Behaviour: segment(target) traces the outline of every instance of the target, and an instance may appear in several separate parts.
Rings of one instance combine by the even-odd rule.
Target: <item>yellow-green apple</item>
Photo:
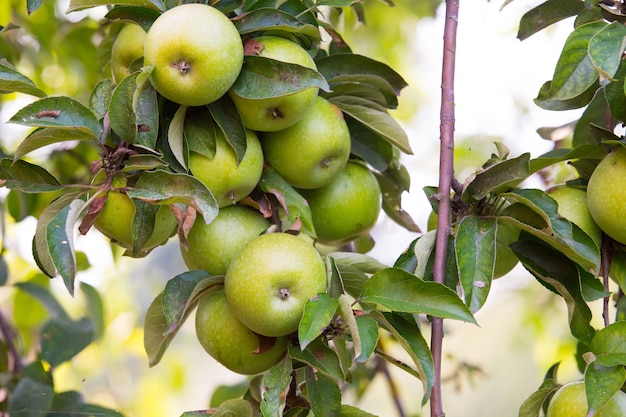
[[[223,287],[219,286],[211,289],[200,300],[196,311],[195,322],[196,335],[202,347],[215,359],[227,368],[236,373],[247,375],[262,373],[278,362],[287,351],[287,337],[269,338],[257,335],[240,322],[232,312],[226,300]]]
[[[111,68],[114,82],[119,82],[130,73],[130,67],[133,62],[143,56],[144,52],[144,45],[146,33],[142,27],[133,23],[127,23],[122,28],[117,35],[113,44],[111,52]]]
[[[546,412],[546,417],[587,417],[588,405],[584,381],[574,381],[560,387],[551,399]],[[609,401],[594,414],[595,417],[621,417],[626,416],[626,394],[622,391],[618,391]]]
[[[309,87],[291,94],[273,97],[256,99],[240,97],[231,89],[229,93],[242,118],[244,124],[247,128],[258,131],[273,131],[285,129],[298,121],[310,110],[318,93],[318,87]],[[256,55],[317,70],[316,64],[308,52],[298,44],[287,39],[275,36],[261,36],[247,39],[244,44],[244,53]]]
[[[210,158],[197,152],[191,152],[188,161],[188,167],[193,176],[205,184],[217,200],[219,207],[223,207],[234,204],[247,196],[256,186],[262,174],[263,168],[263,152],[257,136],[253,131],[247,129],[246,134],[247,149],[242,160],[238,163],[235,151],[227,141],[223,133],[219,130],[216,139],[216,148],[214,156]]]
[[[271,166],[288,182],[295,187],[305,189],[319,188],[329,183],[344,167],[349,158],[351,146],[350,133],[341,111],[334,105],[318,95],[313,107],[300,121],[288,128],[274,132],[268,132],[262,135],[262,145],[267,163]]]
[[[189,106],[201,106],[216,101],[228,91],[239,75],[243,64],[243,44],[237,29],[228,17],[216,8],[204,4],[188,3],[168,9],[156,19],[148,31],[145,42],[144,57],[144,66],[154,66],[149,78],[157,91],[166,98],[178,104]]]
[[[216,218],[207,225],[202,218],[197,218],[187,236],[187,245],[180,245],[182,257],[187,267],[192,270],[197,269],[205,270],[213,275],[224,275],[228,266],[233,257],[248,243],[261,234],[269,227],[269,223],[260,212],[246,206],[238,205],[232,205],[220,209]]]
[[[225,274],[225,288],[226,298],[233,313],[243,324],[257,333],[266,336],[285,336],[297,330],[303,313],[304,306],[309,299],[326,290],[327,282],[325,264],[321,256],[310,243],[291,234],[277,232],[259,236],[242,249],[232,260]]]

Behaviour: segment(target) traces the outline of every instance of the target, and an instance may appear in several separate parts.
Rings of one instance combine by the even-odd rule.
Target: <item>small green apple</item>
[[[223,207],[234,204],[249,195],[256,186],[262,174],[264,161],[262,148],[257,136],[253,131],[247,129],[246,134],[247,145],[246,152],[240,163],[237,163],[237,158],[235,152],[222,133],[218,132],[216,139],[216,149],[213,158],[194,152],[189,153],[188,167],[193,176],[205,184],[217,200],[219,207]]]
[[[225,274],[225,292],[228,303],[236,317],[246,326],[261,335],[277,337],[287,335],[297,330],[302,316],[305,303],[311,298],[326,290],[327,281],[325,264],[321,256],[311,244],[293,235],[284,233],[272,233],[259,236],[242,249],[231,262]]]
[[[342,245],[368,233],[376,223],[381,209],[381,191],[377,179],[367,167],[357,162],[350,161],[334,178],[330,183],[320,188],[300,191],[309,204],[315,229],[319,242],[326,245]]]
[[[237,29],[227,16],[212,6],[195,3],[188,3],[168,9],[156,19],[149,30],[145,41],[144,66],[154,66],[149,78],[156,90],[167,99],[179,104],[189,106],[201,106],[216,101],[228,91],[239,75],[243,64],[243,44]]]
[[[553,188],[548,191],[549,195],[558,202],[558,213],[563,217],[580,227],[585,233],[591,237],[599,248],[602,244],[602,231],[594,221],[589,210],[587,198],[587,193],[583,190],[570,187],[564,185],[560,185]]]
[[[295,187],[305,189],[319,188],[329,183],[344,167],[349,158],[351,146],[350,133],[341,111],[334,105],[325,99],[318,96],[315,101],[313,108],[298,122],[290,127],[279,131],[265,133],[262,137],[262,145],[267,163],[271,166],[288,182]]]
[[[546,412],[546,417],[586,417],[588,408],[587,398],[585,388],[584,381],[575,381],[564,385],[558,389],[551,399]],[[626,416],[626,394],[622,391],[618,391],[605,405],[596,412],[595,417],[622,417]]]
[[[227,368],[236,373],[247,375],[262,373],[278,362],[286,352],[288,340],[286,336],[272,339],[257,335],[239,321],[232,312],[227,302],[223,287],[211,288],[208,293],[201,298],[196,311],[195,323],[196,335],[202,347],[215,359]]]
[[[626,148],[620,146],[617,150],[612,151],[597,165],[590,178],[587,187],[587,199],[589,210],[595,222],[603,232],[616,241],[622,244],[626,244],[626,182],[620,180],[626,176]]]
[[[130,73],[130,66],[134,61],[143,56],[144,52],[144,44],[146,36],[146,32],[138,25],[133,23],[129,23],[124,25],[116,37],[111,50],[111,68],[114,81],[118,83]]]
[[[200,217],[196,219],[187,237],[187,247],[180,245],[182,257],[188,268],[205,270],[213,275],[224,275],[228,266],[233,257],[248,243],[265,231],[269,226],[269,222],[257,211],[249,207],[238,205],[232,205],[220,209],[216,218],[208,224]]]
[[[310,87],[289,95],[259,99],[244,98],[238,95],[231,89],[229,93],[242,118],[244,124],[247,128],[257,131],[275,131],[284,129],[292,125],[302,118],[312,107],[319,90],[317,87]],[[262,36],[247,39],[244,44],[245,54],[252,54],[317,70],[316,64],[307,51],[298,44],[287,39],[275,36]]]
[[[132,224],[136,212],[136,207],[132,200],[124,193],[120,189],[126,187],[128,181],[125,177],[118,175],[112,180],[112,189],[107,192],[107,198],[103,208],[98,214],[94,224],[97,229],[115,243],[126,248],[133,248]],[[171,237],[177,226],[177,221],[169,207],[165,205],[161,205],[158,210],[155,220],[153,232],[143,246],[142,250],[148,250],[164,243]]]

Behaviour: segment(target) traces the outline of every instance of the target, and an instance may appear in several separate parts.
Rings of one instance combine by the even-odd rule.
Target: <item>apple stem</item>
[[[278,292],[278,294],[279,298],[283,300],[287,299],[290,295],[290,291],[286,288],[281,288]]]
[[[271,107],[269,110],[272,120],[278,119],[282,119],[284,116],[277,107]]]
[[[185,61],[179,61],[181,62],[171,63],[171,66],[175,67],[184,75],[190,72],[192,68],[191,64],[189,62]]]

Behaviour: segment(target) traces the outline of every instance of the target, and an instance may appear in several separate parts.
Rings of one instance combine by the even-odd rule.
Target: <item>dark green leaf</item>
[[[133,21],[139,25],[147,32],[150,28],[152,24],[161,14],[158,10],[151,8],[139,6],[131,6],[115,6],[110,10],[109,10],[105,16],[107,19],[112,20]]]
[[[318,28],[314,25],[302,21],[290,14],[281,10],[274,8],[258,8],[258,9],[245,13],[237,18],[234,23],[240,34],[246,34],[263,30],[277,30],[305,35],[314,39],[319,39],[320,34]]]
[[[314,368],[319,372],[333,379],[340,384],[345,381],[345,376],[341,366],[339,358],[336,352],[323,342],[322,338],[318,338],[312,342],[303,350],[296,346],[289,345],[289,357],[298,361],[305,363]]]
[[[37,165],[21,160],[14,161],[10,159],[2,159],[0,162],[0,186],[5,186],[10,189],[14,189],[31,193],[38,193],[48,191],[54,191],[62,189],[62,185],[60,185],[56,178],[43,168]]]
[[[350,252],[334,252],[327,255],[333,259],[341,280],[341,286],[346,292],[354,297],[358,297],[361,293],[363,285],[371,274],[388,267],[369,255]]]
[[[598,144],[601,140],[593,133],[592,126],[604,126],[608,116],[609,108],[605,94],[602,94],[598,92],[591,100],[576,124],[574,131],[574,135],[572,139],[572,146],[575,148],[589,144]],[[619,90],[623,90],[623,84],[619,86]]]
[[[134,110],[136,114],[136,128],[137,130],[136,143],[151,149],[156,147],[159,130],[159,114],[156,90],[147,82],[149,73],[142,72],[137,79],[138,86],[133,99]]]
[[[626,97],[624,93],[624,88],[626,80],[626,65],[620,65],[612,81],[605,85],[603,90],[605,99],[612,117],[621,121],[626,120]],[[605,107],[601,111],[607,112],[607,108]],[[598,125],[602,124],[596,123]]]
[[[591,102],[597,90],[600,86],[599,82],[594,83],[585,91],[578,96],[570,99],[565,99],[555,98],[551,96],[551,90],[552,82],[548,81],[541,87],[537,97],[534,99],[534,103],[539,107],[546,110],[559,111],[577,109],[585,106]]]
[[[386,171],[393,160],[395,152],[393,146],[380,135],[369,129],[365,125],[346,114],[344,116],[350,132],[351,142],[351,153],[359,157],[369,163],[372,167],[381,172]]]
[[[109,6],[112,2],[111,0],[71,0],[66,13],[92,8],[98,6]],[[159,11],[165,11],[165,6],[161,0],[115,0],[114,3],[118,5],[137,6],[150,8]]]
[[[264,388],[263,397],[260,405],[260,409],[263,416],[267,417],[274,416],[281,416],[285,407],[287,394],[291,382],[292,364],[291,359],[286,355],[282,360],[272,367],[268,372],[263,381]]]
[[[604,78],[613,79],[622,60],[622,56],[626,47],[626,27],[622,24],[617,22],[613,22],[599,30],[591,39],[588,46],[588,53],[591,60],[596,69]]]
[[[238,164],[243,159],[247,146],[247,134],[253,134],[247,132],[239,114],[230,97],[226,95],[219,100],[208,105],[209,110],[218,127],[220,128],[226,139],[233,149],[237,156]]]
[[[81,282],[80,287],[79,287],[85,297],[88,311],[88,316],[92,321],[94,325],[94,337],[97,339],[101,337],[104,333],[105,327],[105,311],[103,301],[97,289],[91,285],[85,282]]]
[[[210,159],[214,157],[216,150],[216,130],[217,126],[212,117],[206,105],[202,107],[195,108],[186,115],[183,132],[185,141],[189,151],[198,153]],[[241,132],[238,127],[236,131],[243,135],[245,141],[245,132]]]
[[[15,152],[14,159],[16,160],[20,159],[25,155],[44,146],[60,142],[80,140],[87,141],[94,141],[93,133],[88,129],[83,127],[73,128],[58,128],[41,128],[34,131],[21,142]]]
[[[63,307],[47,288],[32,282],[27,281],[25,282],[19,282],[13,285],[17,288],[38,300],[47,310],[50,316],[61,321],[68,322],[72,320]]]
[[[90,404],[82,404],[79,409],[78,412],[79,415],[87,416],[108,417],[125,417],[120,412],[107,408],[98,405]]]
[[[517,38],[523,40],[553,24],[572,16],[576,15],[584,9],[584,3],[579,0],[547,0],[523,15],[520,21],[518,31]]]
[[[518,417],[536,417],[540,415],[540,412],[545,401],[549,396],[560,387],[552,380],[546,380],[539,389],[532,394],[524,401],[520,407]]]
[[[377,417],[374,415],[369,413],[357,408],[357,407],[349,405],[344,404],[341,406],[341,410],[339,416],[342,417]]]
[[[380,174],[378,173],[375,174],[381,188],[382,200],[382,207],[385,213],[395,222],[406,229],[413,232],[420,232],[421,230],[410,215],[402,206],[402,195],[409,190],[410,184],[404,182],[405,178],[409,179],[409,174],[404,166],[400,166],[398,169],[390,168]]]
[[[79,353],[93,341],[95,336],[94,324],[92,320],[85,318],[77,320],[52,319],[45,324],[41,331],[41,357],[53,367],[57,366],[71,359]]]
[[[89,107],[94,114],[101,120],[105,115],[108,110],[110,104],[112,92],[112,81],[109,79],[104,79],[97,84],[92,91],[89,100]]]
[[[37,97],[45,97],[46,93],[37,87],[32,80],[12,68],[2,64],[0,64],[0,94],[5,93],[17,92],[27,94],[33,95]]]
[[[57,96],[53,97],[45,97],[26,106],[17,112],[8,122],[33,127],[87,127],[93,134],[95,139],[100,139],[102,136],[102,127],[100,123],[93,112],[75,99],[64,96]]]
[[[496,263],[496,237],[498,226],[495,218],[484,219],[473,216],[465,216],[459,224],[455,238],[455,243],[457,264],[460,281],[464,291],[465,303],[473,313],[479,310],[485,303],[489,293]]]
[[[341,400],[342,396],[338,383],[322,374],[316,373],[309,367],[306,371],[305,378],[311,409],[315,415],[322,416],[335,417],[339,416],[341,405]]]
[[[53,403],[54,394],[52,385],[39,382],[26,377],[21,379],[17,384],[11,394],[11,400],[8,407],[8,413],[13,417],[40,417],[49,413]]]
[[[4,252],[0,252],[0,286],[5,286],[8,280],[8,267],[4,254]]]
[[[539,156],[530,161],[530,172],[535,173],[542,169],[558,163],[575,159],[587,158],[600,160],[606,155],[606,151],[604,145],[589,144],[587,145],[581,145],[572,149],[568,148],[561,148],[550,151]]]
[[[134,143],[137,136],[137,116],[134,109],[133,100],[137,87],[136,83],[139,73],[133,73],[121,80],[113,91],[109,107],[109,117],[111,129],[123,140],[129,143]]]
[[[165,287],[163,294],[163,308],[165,317],[168,327],[168,333],[177,329],[182,325],[182,319],[189,314],[189,310],[193,307],[198,300],[199,294],[211,286],[216,285],[222,282],[224,278],[218,277],[211,277],[208,272],[200,270],[195,270],[182,273],[169,280]]]
[[[465,193],[476,200],[480,200],[490,193],[504,190],[511,188],[527,178],[530,174],[529,168],[530,154],[525,153],[518,157],[505,160],[490,166],[476,175],[476,176],[466,188]]]
[[[311,342],[319,336],[329,325],[339,305],[337,299],[331,297],[325,293],[320,293],[315,297],[308,300],[305,304],[303,315],[298,328],[298,337],[301,348],[304,349]]]
[[[223,402],[215,411],[211,416],[214,417],[253,417],[254,415],[251,403],[243,399],[231,399]],[[187,413],[185,413],[180,417],[184,417]]]
[[[476,323],[475,319],[472,314],[455,292],[441,284],[429,281],[423,281],[419,278],[400,269],[394,268],[387,268],[376,273],[364,284],[360,302],[376,303],[390,310],[400,312],[428,314],[437,317],[455,319],[472,323]]]

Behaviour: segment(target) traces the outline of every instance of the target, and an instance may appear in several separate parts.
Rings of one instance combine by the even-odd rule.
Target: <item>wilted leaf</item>
[[[545,401],[548,397],[560,387],[551,379],[545,381],[538,390],[533,393],[524,401],[520,407],[518,417],[538,417]]]

